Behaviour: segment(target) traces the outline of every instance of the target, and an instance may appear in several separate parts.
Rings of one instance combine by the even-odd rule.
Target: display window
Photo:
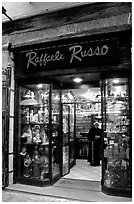
[[[129,98],[128,83],[127,78],[117,78],[113,79],[114,78],[105,80],[104,85],[104,90],[103,94],[104,99],[103,104],[104,104],[103,109],[103,118],[104,140],[104,160],[105,164],[104,177],[104,187],[110,188],[113,189],[131,189],[131,177],[130,154],[130,119]]]
[[[60,101],[59,93],[48,84],[31,84],[29,85],[24,85],[19,88],[19,178],[24,179],[30,179],[35,180],[44,181],[48,180],[50,182],[54,178],[60,173],[59,165],[60,161],[59,156],[59,115],[60,105],[59,101]]]

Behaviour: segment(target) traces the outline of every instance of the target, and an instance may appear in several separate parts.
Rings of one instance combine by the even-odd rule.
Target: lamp
[[[82,82],[84,78],[80,77],[76,76],[78,77],[73,77],[72,80],[77,83],[78,83]]]

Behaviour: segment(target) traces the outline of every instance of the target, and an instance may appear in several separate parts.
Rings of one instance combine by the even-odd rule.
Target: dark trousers
[[[94,141],[90,141],[89,144],[89,151],[88,162],[90,162],[91,166],[99,166],[100,164],[100,142],[97,140],[92,140]]]

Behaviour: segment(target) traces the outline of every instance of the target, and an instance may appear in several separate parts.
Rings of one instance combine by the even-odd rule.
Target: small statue
[[[27,152],[26,147],[24,145],[21,150],[20,155],[24,156],[22,157],[26,156]]]
[[[44,177],[45,173],[49,173],[49,163],[48,156],[48,152],[47,148],[48,150],[47,146],[46,149],[45,149],[41,147],[39,150],[40,152],[40,156],[41,154],[40,159],[40,167],[41,173],[40,178],[43,179],[44,179]]]
[[[32,131],[30,125],[28,127],[26,126],[24,130],[23,128],[23,133],[21,137],[22,139],[26,139],[26,143],[31,143],[32,141]]]
[[[35,126],[35,131],[33,139],[33,142],[37,143],[37,144],[41,142],[40,135],[40,126],[38,125]]]
[[[27,143],[31,143],[32,141],[32,132],[30,126],[28,126],[27,133]]]
[[[33,159],[32,157],[33,165],[33,174],[34,178],[39,178],[40,176],[40,156],[37,149],[37,146],[35,146],[35,149],[33,153]]]
[[[43,128],[41,132],[41,138],[42,144],[46,144],[47,140],[47,136],[45,131],[44,128]]]
[[[31,166],[32,161],[29,155],[30,154],[27,154],[24,160],[24,168],[25,166],[24,173],[24,177],[30,177],[32,169]]]

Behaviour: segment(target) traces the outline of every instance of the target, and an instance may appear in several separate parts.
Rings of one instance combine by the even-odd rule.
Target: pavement
[[[36,202],[74,202],[74,200],[65,199],[52,197],[50,196],[40,195],[34,194],[15,191],[3,190],[2,193],[2,202],[33,202],[31,203]]]
[[[11,201],[12,197],[11,192],[14,193],[14,198],[17,202],[22,197],[23,202],[30,202],[32,199],[32,202],[38,202],[38,200],[41,202],[132,202],[132,198],[115,196],[111,196],[104,194],[101,190],[87,189],[82,189],[79,185],[77,189],[76,184],[75,186],[69,187],[57,185],[57,181],[56,183],[51,186],[40,187],[27,185],[21,184],[12,184],[3,190],[2,195],[3,202],[9,202],[3,200],[8,200],[12,202],[16,201],[15,200]],[[28,196],[23,196],[22,194],[26,194]],[[58,182],[59,183],[62,181],[60,180]],[[6,198],[6,194],[8,195]]]

